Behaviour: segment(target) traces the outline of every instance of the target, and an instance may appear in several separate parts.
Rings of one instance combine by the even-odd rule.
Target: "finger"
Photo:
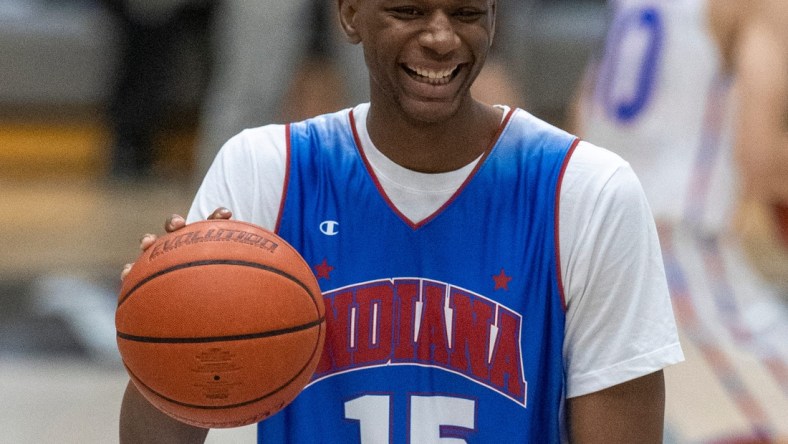
[[[165,223],[165,231],[172,232],[184,227],[186,224],[185,219],[179,215],[175,214],[170,216]]]
[[[120,278],[122,282],[130,272],[132,268],[133,264],[129,263],[128,263],[126,264],[125,264],[122,270]]]
[[[219,207],[207,218],[210,219],[230,219],[232,216],[232,212],[228,209],[224,207]]]
[[[153,234],[146,234],[141,238],[140,243],[140,249],[143,251],[147,250],[156,240],[157,236]]]

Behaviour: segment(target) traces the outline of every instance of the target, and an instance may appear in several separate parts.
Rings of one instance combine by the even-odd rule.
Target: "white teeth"
[[[453,73],[456,68],[447,69],[439,71],[426,69],[422,68],[412,67],[411,69],[415,72],[420,76],[435,80],[444,79],[449,77]]]

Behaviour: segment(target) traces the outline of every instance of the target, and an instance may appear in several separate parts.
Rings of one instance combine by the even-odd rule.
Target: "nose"
[[[429,20],[426,29],[419,35],[419,42],[423,47],[428,48],[441,55],[445,55],[457,49],[461,44],[459,36],[456,33],[450,18],[443,12],[437,10]]]

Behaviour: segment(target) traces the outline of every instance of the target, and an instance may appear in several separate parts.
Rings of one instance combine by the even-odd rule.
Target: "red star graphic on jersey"
[[[323,262],[314,266],[316,273],[316,278],[319,279],[324,278],[330,281],[330,272],[334,270],[334,267],[329,265],[327,262],[327,259],[324,258]]]
[[[502,289],[508,292],[508,284],[512,279],[512,277],[506,275],[503,267],[498,275],[493,275],[492,277],[495,282],[495,286],[494,290]]]

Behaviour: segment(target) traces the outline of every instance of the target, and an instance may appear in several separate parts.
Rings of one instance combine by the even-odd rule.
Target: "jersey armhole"
[[[560,207],[561,201],[560,197],[564,176],[570,160],[580,142],[580,138],[575,138],[564,158],[557,181],[555,192],[554,225],[554,244],[556,265],[556,273],[557,283],[563,309],[566,313],[567,305],[563,281],[563,270],[561,261],[560,238]]]
[[[291,124],[287,124],[285,127],[285,136],[286,142],[284,175],[283,186],[274,232],[279,233],[281,225],[288,189],[291,167],[292,144],[291,135]]]

